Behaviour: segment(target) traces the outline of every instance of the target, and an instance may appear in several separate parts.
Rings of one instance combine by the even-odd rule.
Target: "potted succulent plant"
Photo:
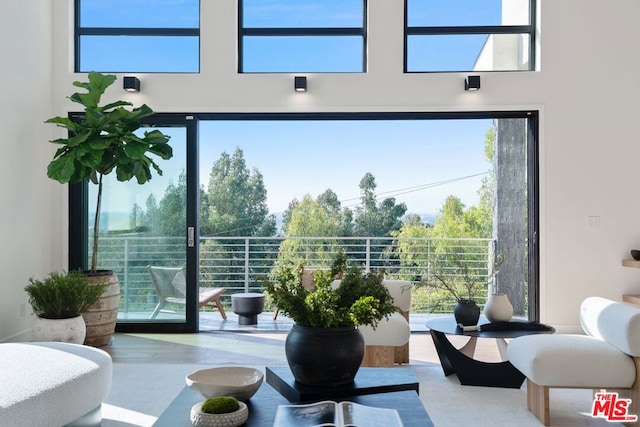
[[[331,269],[326,271],[317,271],[314,276],[314,288],[306,289],[302,282],[303,265],[298,263],[290,263],[275,269],[271,281],[265,284],[265,288],[273,303],[287,316],[294,320],[295,324],[287,337],[285,344],[286,357],[295,379],[300,383],[316,385],[337,385],[352,382],[362,361],[364,353],[364,340],[357,326],[362,325],[370,325],[375,328],[379,321],[398,310],[387,288],[382,284],[383,274],[367,273],[361,268],[354,266],[347,267],[347,259],[340,253],[334,260]],[[333,279],[342,274],[341,281]]]
[[[33,329],[33,341],[60,341],[80,344],[84,342],[86,330],[82,314],[86,312],[90,306],[96,303],[106,288],[107,283],[90,283],[86,275],[79,271],[75,271],[67,274],[56,272],[51,273],[44,280],[29,279],[29,283],[25,288],[36,318]]]
[[[76,118],[62,117],[54,117],[45,121],[69,130],[69,136],[50,141],[59,147],[48,166],[47,176],[61,183],[76,183],[88,180],[98,186],[93,233],[93,244],[90,268],[87,273],[91,276],[97,276],[97,281],[103,281],[102,276],[108,276],[110,285],[105,292],[105,301],[95,308],[95,318],[103,320],[95,321],[87,315],[87,344],[99,346],[108,344],[115,326],[119,304],[119,282],[111,270],[97,270],[103,177],[115,171],[117,181],[128,181],[135,177],[139,184],[143,184],[152,178],[151,168],[161,175],[162,171],[150,154],[166,160],[172,157],[172,148],[168,143],[169,137],[158,130],[139,132],[142,125],[141,120],[155,113],[146,104],[129,110],[124,107],[133,105],[129,102],[119,101],[100,106],[100,101],[107,88],[116,81],[116,75],[106,75],[96,72],[89,72],[87,82],[74,82],[74,86],[84,89],[86,93],[73,93],[68,99],[83,106],[83,113]],[[111,319],[105,329],[104,316]]]

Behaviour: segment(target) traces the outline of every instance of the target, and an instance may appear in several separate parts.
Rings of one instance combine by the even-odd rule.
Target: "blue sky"
[[[407,203],[410,213],[434,213],[448,195],[453,194],[469,204],[475,204],[481,179],[491,166],[484,157],[485,134],[491,125],[491,120],[389,120],[357,121],[209,121],[200,123],[200,182],[207,185],[211,166],[222,152],[233,153],[238,146],[243,150],[248,168],[256,168],[262,173],[268,193],[268,205],[272,213],[283,212],[293,198],[301,199],[306,193],[316,197],[330,187],[346,206],[352,206],[359,201],[359,182],[366,172],[371,172],[375,176],[380,200],[386,197],[396,197],[397,201]],[[470,176],[477,176],[419,190],[414,188]]]

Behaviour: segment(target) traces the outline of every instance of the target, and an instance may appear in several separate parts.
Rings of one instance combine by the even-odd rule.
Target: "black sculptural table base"
[[[432,329],[430,332],[446,377],[455,373],[462,385],[482,386],[512,388],[520,388],[524,382],[525,376],[509,362],[505,360],[497,363],[479,361],[470,357],[469,353],[473,354],[477,337],[471,337],[468,343],[462,349],[456,349],[447,338],[445,334]]]
[[[488,323],[487,318],[481,317],[479,324],[482,329],[474,331],[465,331],[457,326],[453,316],[432,319],[425,324],[428,327],[440,360],[445,376],[456,374],[462,385],[514,388],[520,388],[524,382],[525,376],[508,361],[506,352],[507,344],[505,340],[532,334],[547,333],[555,333],[555,328],[540,323],[521,321],[502,322]],[[473,359],[477,338],[492,338],[496,340],[501,358],[501,362],[486,362]],[[468,336],[469,340],[462,348],[458,349],[448,340],[447,335]]]

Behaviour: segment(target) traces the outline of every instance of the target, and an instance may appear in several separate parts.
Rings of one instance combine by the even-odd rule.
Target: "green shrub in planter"
[[[97,302],[107,287],[108,283],[90,283],[85,275],[80,271],[74,271],[67,274],[56,272],[50,273],[48,277],[43,280],[37,280],[30,278],[25,290],[29,296],[29,302],[33,308],[35,314],[42,318],[55,319],[73,318],[87,311],[89,307]]]

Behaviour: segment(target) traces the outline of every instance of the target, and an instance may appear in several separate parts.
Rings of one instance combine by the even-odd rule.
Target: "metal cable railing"
[[[436,261],[453,257],[465,265],[467,277],[480,281],[486,280],[489,273],[492,239],[452,239],[369,237],[201,237],[200,242],[199,279],[201,287],[226,287],[223,301],[229,302],[231,294],[241,292],[261,292],[271,270],[282,260],[303,261],[309,269],[328,268],[334,255],[340,251],[344,252],[350,263],[362,266],[369,271],[384,271],[387,278],[409,280],[416,284],[430,280]],[[153,310],[157,302],[155,292],[147,272],[147,265],[172,266],[184,266],[186,261],[186,242],[185,238],[163,237],[120,236],[100,238],[100,267],[114,270],[119,277],[121,289],[121,312],[144,312]],[[446,299],[447,295],[435,295],[428,289],[418,288],[413,294],[412,312],[437,311],[450,312],[451,304],[438,308],[435,301]],[[442,263],[438,271],[454,280],[459,271]]]

